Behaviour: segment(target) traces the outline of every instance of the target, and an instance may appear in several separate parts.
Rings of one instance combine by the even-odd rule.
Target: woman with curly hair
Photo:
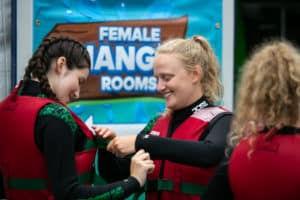
[[[300,195],[299,189],[300,177],[300,170],[298,166],[300,165],[300,92],[300,57],[298,49],[289,42],[273,40],[263,44],[259,47],[245,64],[238,93],[236,109],[231,128],[231,133],[229,139],[229,146],[226,159],[219,167],[210,184],[209,189],[205,195],[205,200],[211,199],[258,200],[280,200],[284,199],[293,200],[299,199]]]

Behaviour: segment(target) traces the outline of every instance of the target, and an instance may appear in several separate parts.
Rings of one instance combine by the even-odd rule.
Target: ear
[[[195,68],[195,69],[192,73],[192,82],[194,83],[198,83],[196,84],[200,83],[201,79],[202,81],[203,74],[202,67],[200,65],[196,65]]]
[[[66,58],[64,56],[60,56],[56,61],[55,72],[59,74],[62,72],[63,72],[63,71],[66,66]]]

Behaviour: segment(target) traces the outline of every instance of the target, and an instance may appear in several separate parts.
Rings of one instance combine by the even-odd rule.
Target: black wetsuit
[[[208,127],[199,139],[199,141],[189,141],[177,140],[169,138],[164,138],[148,134],[155,122],[157,118],[156,118],[149,122],[147,126],[138,134],[135,145],[136,150],[143,149],[151,154],[151,159],[169,160],[175,162],[204,168],[208,168],[217,165],[223,157],[226,143],[226,137],[229,130],[232,115],[229,111],[228,113],[222,113],[216,116],[210,123]],[[117,180],[121,177],[126,177],[128,172],[128,160],[127,162],[127,166],[125,166],[126,158],[123,159],[117,158],[109,152],[101,149],[100,170],[100,174],[107,179],[112,181]],[[193,108],[207,99],[203,97],[190,106],[174,112],[168,132],[168,137],[170,137],[176,128],[186,119],[193,114]],[[208,103],[208,107],[213,106]],[[144,137],[146,133],[148,137]]]
[[[75,134],[74,134],[67,122],[63,119],[49,113],[48,115],[43,114],[38,116],[35,126],[35,140],[36,144],[45,157],[46,164],[50,181],[51,181],[52,189],[56,199],[71,200],[89,197],[94,197],[96,200],[99,195],[106,196],[102,199],[122,199],[134,192],[140,189],[138,181],[132,177],[125,177],[126,179],[106,185],[93,187],[85,185],[80,185],[77,180],[76,167],[74,157],[74,153],[83,149],[86,139],[84,134],[78,127]],[[20,95],[37,96],[41,95],[38,82],[30,81],[24,85]],[[51,106],[51,105],[48,104],[44,107]],[[120,190],[122,191],[120,195]]]

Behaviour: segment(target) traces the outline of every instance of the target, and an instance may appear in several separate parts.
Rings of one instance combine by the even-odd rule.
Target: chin
[[[176,106],[171,104],[168,104],[167,102],[166,107],[171,110],[176,110]]]
[[[62,102],[60,103],[66,104],[70,102],[69,100],[62,100],[64,99],[58,101]]]

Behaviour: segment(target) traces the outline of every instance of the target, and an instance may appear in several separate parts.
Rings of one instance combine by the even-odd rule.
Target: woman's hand
[[[114,137],[114,139],[110,141],[108,145],[107,146],[107,151],[109,151],[119,157],[124,157],[135,152],[136,151],[135,148],[136,135],[132,135],[134,136],[122,136]]]
[[[132,157],[131,161],[130,170],[130,174],[131,176],[136,178],[138,181],[141,187],[145,184],[147,176],[147,174],[153,172],[153,171],[155,167],[153,160],[150,159],[150,155],[142,149],[141,149]]]
[[[110,129],[109,128],[97,126],[93,125],[92,127],[95,132],[96,136],[101,138],[104,139],[112,139],[116,137],[116,133]]]

